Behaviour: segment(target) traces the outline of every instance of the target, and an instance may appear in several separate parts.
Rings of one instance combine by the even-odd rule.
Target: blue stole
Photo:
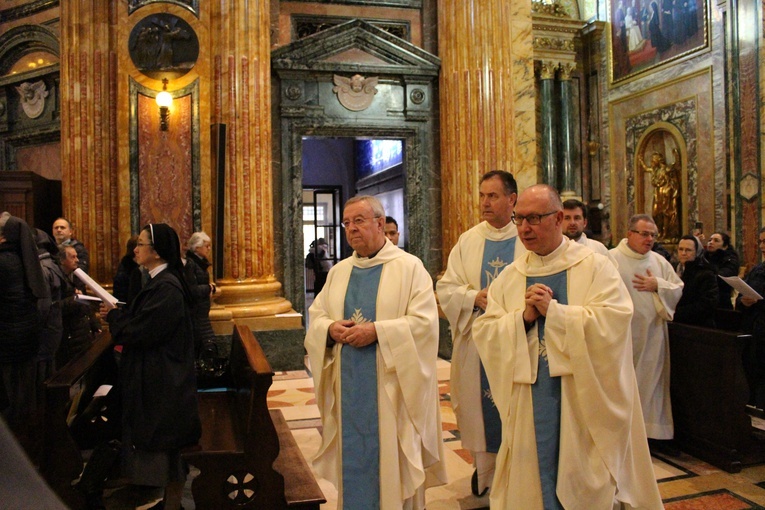
[[[377,344],[373,343],[360,349],[345,345],[341,347],[341,382],[342,476],[343,510],[369,510],[380,509],[380,474],[379,463],[380,453],[376,358]],[[383,264],[368,268],[353,267],[344,302],[344,317],[358,323],[376,321],[376,301]]]
[[[540,316],[537,320],[539,343],[539,359],[537,380],[532,386],[532,394],[533,408],[540,476],[544,506],[546,510],[563,510],[556,493],[559,450],[561,395],[560,377],[551,377],[544,338],[545,317]],[[553,275],[538,277],[526,277],[526,288],[536,283],[540,283],[549,286],[553,291],[553,297],[561,304],[568,304],[567,297],[567,272],[563,271]]]
[[[485,288],[493,282],[505,266],[509,265],[514,259],[516,236],[502,241],[485,240],[483,258],[481,268],[481,289]],[[502,427],[500,417],[492,396],[487,377],[482,363],[480,363],[481,402],[483,414],[486,445],[486,452],[498,453],[501,442],[501,433]]]

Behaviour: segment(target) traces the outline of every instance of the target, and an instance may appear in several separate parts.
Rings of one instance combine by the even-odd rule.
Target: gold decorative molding
[[[560,81],[566,81],[571,80],[571,74],[577,67],[576,63],[567,62],[565,63],[561,63],[559,67],[560,71]]]
[[[556,61],[539,61],[539,74],[541,80],[547,80],[555,78],[555,74],[560,65],[560,63]]]
[[[537,11],[532,14],[532,23],[534,59],[538,61],[551,60],[556,60],[560,62],[575,62],[577,58],[577,47],[578,41],[586,24],[582,21],[565,16],[553,16],[546,12]],[[550,8],[558,4],[547,5],[543,7]],[[540,2],[533,2],[533,6],[537,6]]]
[[[556,2],[550,3],[539,1],[532,1],[532,14],[540,14],[550,16],[565,18],[570,18],[570,16],[562,5]]]
[[[575,44],[573,40],[556,37],[534,37],[533,44],[535,51],[542,50],[549,50],[575,52]]]

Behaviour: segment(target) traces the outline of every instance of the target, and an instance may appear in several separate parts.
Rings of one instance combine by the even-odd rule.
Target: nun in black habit
[[[109,324],[114,341],[123,346],[120,369],[120,384],[123,410],[122,417],[123,474],[139,485],[165,487],[165,498],[156,508],[178,509],[188,470],[180,455],[181,448],[198,442],[201,431],[196,392],[194,345],[190,308],[190,293],[184,278],[178,236],[167,224],[148,224],[140,233],[135,251],[135,261],[149,272],[150,278],[128,307],[108,310],[102,305],[102,312]]]

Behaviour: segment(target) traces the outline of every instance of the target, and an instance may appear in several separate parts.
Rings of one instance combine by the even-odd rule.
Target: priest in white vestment
[[[564,238],[562,232],[563,208],[556,190],[546,185],[534,185],[520,195],[514,214],[519,236],[528,251],[500,274],[489,290],[487,312],[474,322],[473,337],[483,362],[503,424],[502,445],[498,456],[490,503],[493,510],[516,509],[531,510],[552,509],[581,510],[622,508],[633,509],[661,509],[662,505],[648,449],[631,355],[630,321],[633,311],[630,297],[614,265],[607,258]]]
[[[326,284],[309,309],[310,323],[305,341],[315,385],[316,398],[322,421],[322,442],[314,462],[317,472],[338,488],[338,509],[424,509],[426,487],[446,482],[436,366],[438,346],[437,308],[431,278],[419,259],[394,246],[384,235],[385,211],[375,197],[361,196],[349,200],[344,209],[343,222],[349,244],[355,249],[353,255],[337,264],[330,270]]]
[[[650,215],[634,215],[630,220],[627,236],[610,252],[618,264],[619,272],[631,296],[635,311],[632,323],[633,361],[637,376],[647,437],[657,440],[672,440],[674,432],[670,395],[670,358],[667,322],[673,319],[676,305],[682,296],[683,283],[667,260],[652,250],[658,230]],[[671,453],[677,450],[670,443],[656,443],[657,448],[666,448]]]
[[[477,496],[484,495],[490,486],[494,473],[496,455],[501,441],[501,420],[491,397],[490,389],[472,338],[473,321],[485,311],[488,288],[501,271],[526,249],[517,241],[517,228],[511,221],[517,194],[517,183],[510,172],[496,170],[487,173],[481,178],[479,197],[483,222],[463,233],[450,253],[446,272],[436,285],[440,306],[449,322],[453,341],[450,383],[451,399],[463,448],[469,450],[473,458],[475,469],[471,483],[473,493]]]

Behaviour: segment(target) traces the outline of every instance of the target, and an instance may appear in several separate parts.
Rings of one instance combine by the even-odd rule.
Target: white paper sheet
[[[730,277],[724,277],[717,275],[743,296],[758,300],[763,299],[764,298],[740,278],[736,276]]]
[[[90,277],[82,269],[78,268],[73,272],[79,279],[83,281],[90,290],[94,292],[97,297],[101,299],[108,308],[115,308],[119,300],[110,294],[94,280]]]

